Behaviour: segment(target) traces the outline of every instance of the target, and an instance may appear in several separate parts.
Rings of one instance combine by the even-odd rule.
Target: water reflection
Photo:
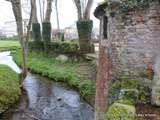
[[[12,110],[10,110],[3,115],[0,119],[3,120],[93,120],[94,118],[94,113],[91,108],[87,103],[80,99],[80,97],[79,93],[71,89],[65,84],[54,82],[53,81],[41,76],[29,73],[28,74],[26,78],[23,83],[23,85],[27,92],[27,95],[23,94],[20,100],[20,104],[15,108]],[[20,73],[20,69],[18,67],[15,63],[10,55],[10,52],[3,52],[1,53],[0,54],[0,64],[4,64],[9,66],[14,70],[19,73]]]

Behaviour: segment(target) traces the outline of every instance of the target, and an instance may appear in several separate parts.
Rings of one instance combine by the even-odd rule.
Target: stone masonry
[[[131,11],[127,14],[126,15],[122,15],[118,13],[116,13],[114,17],[109,17],[108,30],[108,36],[110,41],[112,45],[113,68],[115,73],[122,72],[127,73],[136,74],[141,70],[152,70],[156,73],[153,74],[160,76],[160,68],[154,67],[155,65],[160,64],[157,60],[160,60],[160,48],[160,4],[159,2],[155,2],[150,4],[150,7],[145,9],[146,10],[139,10]],[[160,93],[154,92],[156,91],[160,92],[160,85],[157,87],[154,83],[158,83],[154,81],[160,81],[160,77],[154,77],[154,80],[152,89],[152,93],[157,96],[156,99],[153,95],[152,98],[155,98],[152,102],[154,103],[158,103],[157,100],[158,99],[160,106]]]
[[[112,43],[112,47],[113,57],[115,61],[113,61],[115,67],[120,67],[121,71],[123,67],[123,70],[135,68],[142,68],[153,67],[153,66],[156,62],[156,57],[160,55],[160,4],[156,2],[150,5],[150,7],[145,10],[138,11],[132,11],[127,14],[127,15],[123,16],[118,14],[114,17],[110,18],[109,29],[109,37]]]

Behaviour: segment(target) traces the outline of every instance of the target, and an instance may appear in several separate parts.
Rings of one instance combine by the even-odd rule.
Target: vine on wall
[[[143,9],[148,8],[151,2],[156,1],[154,0],[121,0],[122,2],[120,6],[120,11],[123,13],[127,13],[132,10],[136,10],[139,9],[137,10],[141,9],[139,10]]]

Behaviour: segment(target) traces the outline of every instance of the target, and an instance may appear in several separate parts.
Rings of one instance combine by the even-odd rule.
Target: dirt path
[[[94,67],[92,66],[88,63],[81,63],[80,65],[79,63],[78,69],[76,71],[78,74],[85,77],[85,79],[88,79],[93,81],[94,84],[96,80],[96,69],[92,68]]]
[[[84,76],[84,80],[92,80],[93,84],[95,84],[96,80],[96,69],[88,63],[81,63],[83,64],[79,64],[78,69],[76,71],[80,76]],[[91,96],[85,97],[85,99],[90,105],[94,106],[95,101],[94,97],[95,98],[94,96],[96,95],[94,94]]]

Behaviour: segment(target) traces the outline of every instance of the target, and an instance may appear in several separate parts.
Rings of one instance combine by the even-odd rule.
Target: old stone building
[[[111,53],[112,51],[113,63],[113,68],[115,68],[119,71],[123,71],[127,74],[127,71],[132,74],[134,74],[130,71],[136,72],[138,69],[138,71],[142,70],[153,69],[154,71],[154,64],[156,64],[158,57],[159,59],[160,53],[160,5],[158,1],[149,4],[151,5],[147,7],[149,8],[133,10],[123,14],[119,13],[119,8],[112,9],[112,14],[107,11],[108,12],[102,15],[108,17],[107,32],[107,34],[108,38],[102,40],[104,44],[101,45],[106,45],[110,43],[112,47]]]
[[[145,69],[154,69],[153,67],[156,62],[157,58],[160,54],[160,5],[158,2],[150,3],[150,7],[143,10],[139,10],[131,11],[123,17],[121,14],[116,14],[115,17],[110,17],[109,25],[110,27],[108,33],[109,31],[109,38],[112,44],[113,48],[113,53],[116,58],[117,56],[119,61],[115,61],[115,65],[117,66],[121,65],[120,68],[122,70],[127,70],[129,67],[129,71],[132,69],[142,68]]]
[[[154,0],[146,6],[142,8],[140,7],[135,9],[129,10],[126,12],[121,12],[121,3],[116,2],[121,0],[109,0],[113,2],[108,2],[109,6],[100,5],[95,12],[95,16],[100,19],[100,20],[103,25],[101,25],[101,33],[102,41],[101,39],[102,46],[106,46],[110,45],[111,48],[106,47],[111,54],[112,58],[112,68],[113,78],[116,78],[122,75],[126,75],[132,78],[134,77],[148,87],[150,87],[152,91],[152,103],[155,104],[160,105],[160,95],[156,91],[160,90],[159,86],[160,86],[160,49],[160,0]],[[151,80],[146,82],[146,77]]]
[[[113,57],[113,66],[116,76],[120,71],[120,74],[127,74],[131,77],[135,77],[145,84],[147,85],[147,83],[144,83],[144,76],[148,76],[148,79],[150,79],[153,81],[147,81],[149,82],[148,87],[150,87],[152,91],[152,104],[160,105],[160,95],[156,92],[160,90],[159,85],[160,87],[160,76],[159,78],[160,72],[160,19],[160,4],[158,0],[149,4],[149,6],[144,9],[140,10],[129,11],[127,14],[123,15],[119,14],[116,11],[114,17],[109,17],[109,21],[108,25],[109,29],[108,33],[109,39],[112,45]]]

